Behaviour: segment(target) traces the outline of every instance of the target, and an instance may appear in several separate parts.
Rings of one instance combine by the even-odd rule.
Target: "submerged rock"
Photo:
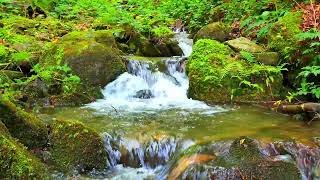
[[[234,52],[226,45],[213,40],[200,40],[195,44],[193,52],[187,63],[187,73],[189,77],[190,84],[188,92],[188,96],[191,98],[204,101],[210,103],[242,102],[245,101],[259,101],[277,99],[280,95],[282,84],[282,75],[279,69],[275,67],[257,64],[250,64],[243,60],[232,57]]]
[[[7,98],[0,96],[0,119],[6,126],[9,130],[12,136],[18,139],[22,143],[26,146],[30,148],[38,147],[42,147],[47,144],[48,134],[46,124],[32,114],[25,111],[13,103]]]
[[[252,53],[258,53],[265,52],[265,50],[264,48],[260,46],[248,39],[243,37],[239,37],[241,38],[233,39],[235,40],[226,41],[226,44],[230,46],[233,49],[238,52],[242,51],[246,51]]]
[[[14,139],[9,133],[9,131],[0,120],[0,179],[49,179],[49,175],[47,170],[45,166],[35,157],[27,151],[26,147],[25,147]]]
[[[202,147],[205,150],[192,151],[178,160],[178,163],[172,167],[167,179],[213,179],[267,179],[302,179],[298,168],[294,164],[281,161],[272,161],[264,157],[260,152],[257,142],[246,137],[240,137],[232,143],[227,153],[220,153],[209,145]],[[208,152],[205,154],[202,152]]]
[[[221,22],[214,22],[204,27],[198,31],[194,38],[194,42],[195,42],[201,39],[209,39],[216,40],[222,42],[226,41],[226,40],[230,39],[231,27],[228,25]]]
[[[107,155],[106,151],[104,147],[103,141],[99,134],[93,130],[86,127],[81,123],[77,122],[58,120],[53,122],[51,129],[51,133],[49,137],[50,143],[51,144],[50,151],[52,155],[52,160],[59,170],[66,172],[69,172],[75,169],[81,171],[89,171],[94,169],[99,170],[106,168],[107,162]]]

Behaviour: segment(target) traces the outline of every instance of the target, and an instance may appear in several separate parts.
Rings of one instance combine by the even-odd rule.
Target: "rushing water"
[[[226,110],[219,107],[209,106],[202,102],[190,99],[187,96],[187,91],[189,86],[189,82],[185,72],[185,64],[186,58],[192,53],[192,40],[188,39],[188,34],[183,32],[177,34],[174,38],[178,40],[180,46],[183,50],[184,56],[180,57],[163,58],[163,59],[156,58],[158,62],[139,61],[136,57],[128,57],[129,61],[127,67],[128,71],[106,86],[103,91],[104,98],[86,106],[86,107],[94,109],[101,113],[109,114],[112,113],[125,114],[135,112],[155,112],[160,110],[177,109],[195,112],[196,111],[200,111],[207,114],[212,114],[217,112],[221,112]]]
[[[182,57],[158,58],[143,58],[149,61],[141,61],[140,57],[128,57],[128,71],[106,86],[103,91],[104,98],[80,108],[68,108],[46,109],[38,116],[46,120],[61,119],[78,120],[95,129],[103,135],[105,142],[105,147],[108,154],[108,161],[105,165],[110,168],[104,172],[92,172],[90,177],[102,179],[161,179],[168,174],[159,175],[159,172],[166,172],[166,165],[175,154],[195,144],[207,142],[213,143],[218,142],[218,146],[224,151],[230,145],[230,141],[240,136],[248,136],[267,144],[261,151],[268,156],[289,161],[291,156],[280,154],[273,143],[275,141],[296,141],[312,147],[316,145],[319,132],[320,124],[316,122],[311,126],[307,126],[302,122],[292,119],[291,117],[271,112],[267,110],[251,106],[231,107],[211,106],[199,101],[188,99],[187,94],[189,83],[188,78],[185,73],[185,60],[192,52],[192,42],[186,33],[178,33],[175,37],[184,53]],[[305,175],[305,179],[309,179],[317,164],[320,166],[320,151],[301,145],[288,144],[284,146],[292,155],[301,171]]]

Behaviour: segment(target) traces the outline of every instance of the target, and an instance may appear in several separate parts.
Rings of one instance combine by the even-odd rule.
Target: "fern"
[[[312,29],[306,32],[300,33],[296,35],[296,38],[301,41],[311,40],[320,39],[320,32],[318,30]]]
[[[241,57],[245,59],[250,63],[254,63],[256,59],[255,58],[253,54],[249,52],[245,51],[241,51],[240,53]]]

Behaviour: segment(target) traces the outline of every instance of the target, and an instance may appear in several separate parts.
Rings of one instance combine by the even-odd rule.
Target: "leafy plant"
[[[61,85],[64,93],[72,93],[76,92],[77,88],[79,87],[80,83],[81,82],[79,77],[72,74],[71,73],[71,68],[66,65],[66,64],[62,66],[49,66],[45,68],[41,67],[39,63],[33,67],[33,71],[37,74],[27,79],[27,83],[39,78],[44,81],[47,85]]]
[[[12,54],[11,58],[13,62],[16,62],[29,61],[32,56],[30,52],[29,52],[21,51],[23,52],[19,52]]]
[[[255,62],[255,58],[253,54],[249,52],[245,51],[241,51],[240,53],[241,57],[245,59],[250,63],[254,63]]]

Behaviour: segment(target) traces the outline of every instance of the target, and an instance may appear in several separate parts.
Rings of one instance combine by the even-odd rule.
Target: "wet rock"
[[[199,152],[180,158],[176,166],[170,172],[169,179],[181,178],[182,179],[252,179],[297,179],[301,179],[300,173],[297,167],[291,163],[280,161],[272,161],[269,159],[264,157],[260,152],[257,142],[247,137],[240,137],[233,142],[229,148],[229,152],[220,154],[215,158],[208,159],[201,161],[200,159],[188,161],[190,163],[185,163],[183,160],[189,159],[193,157],[199,157],[200,153]],[[213,151],[209,154],[215,153],[215,149],[209,148]]]
[[[68,64],[71,68],[73,73],[79,76],[84,84],[91,86],[98,86],[103,87],[107,84],[115,79],[119,75],[125,71],[125,66],[119,54],[119,50],[115,49],[116,44],[114,39],[111,34],[107,31],[99,31],[97,32],[75,32],[67,34],[48,51],[43,59],[42,58],[41,64],[46,65],[59,65]]]
[[[136,98],[145,99],[150,99],[154,97],[154,95],[153,95],[151,90],[142,90],[138,91],[134,97]]]
[[[293,158],[297,164],[297,165],[306,179],[318,179],[320,176],[319,172],[320,164],[320,149],[317,147],[309,147],[305,145],[296,143],[297,142],[279,142],[275,143],[275,145],[279,152],[283,154],[290,154]]]
[[[26,146],[30,148],[39,147],[43,147],[47,142],[48,137],[47,132],[46,124],[39,119],[34,115],[25,111],[13,103],[7,98],[0,96],[0,119],[6,126],[9,130],[12,136],[18,139],[22,143]]]
[[[226,40],[230,39],[231,27],[221,22],[214,22],[204,27],[198,31],[194,38],[194,42],[196,42],[200,39],[209,39],[216,40],[222,42],[226,41]]]
[[[154,39],[152,40],[141,37],[140,40],[139,50],[138,54],[143,56],[152,57],[166,57],[177,56],[181,56],[183,53],[180,47],[179,46],[177,41],[168,38],[160,39]]]
[[[264,48],[260,46],[248,39],[243,37],[241,37],[236,39],[228,41],[225,43],[228,45],[233,49],[238,52],[242,51],[246,51],[252,53],[258,53],[265,52],[265,50]]]
[[[0,175],[0,179],[47,179],[49,176],[47,169],[39,160],[27,151],[26,147],[25,147],[14,139],[9,133],[9,131],[1,121],[0,122]]]
[[[104,148],[103,140],[98,133],[93,130],[88,128],[81,123],[77,122],[57,120],[52,123],[51,132],[49,138],[51,146],[50,147],[50,152],[52,155],[52,160],[57,167],[62,171],[69,172],[75,169],[81,171],[89,171],[95,169],[100,170],[106,167],[107,163],[107,154]]]
[[[275,52],[263,52],[259,53],[253,53],[254,58],[255,56],[256,61],[257,61],[265,65],[271,65],[275,66],[279,64],[280,62],[280,58],[279,53]]]

